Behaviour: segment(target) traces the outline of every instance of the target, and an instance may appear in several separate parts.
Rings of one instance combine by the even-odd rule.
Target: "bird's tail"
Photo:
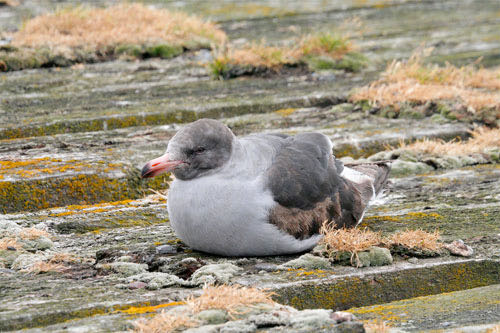
[[[359,172],[368,176],[373,179],[373,184],[375,195],[378,195],[382,190],[384,186],[387,182],[390,172],[391,168],[391,161],[379,161],[375,162],[356,164],[347,164],[345,165]]]

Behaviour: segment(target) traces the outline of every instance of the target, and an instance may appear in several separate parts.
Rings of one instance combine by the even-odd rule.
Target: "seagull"
[[[223,256],[263,256],[299,253],[312,249],[322,237],[320,230],[325,221],[339,228],[354,227],[361,221],[370,201],[374,199],[386,183],[391,166],[386,162],[346,166],[332,154],[332,143],[328,137],[320,133],[303,133],[292,136],[283,134],[263,133],[238,137],[223,123],[210,119],[200,119],[181,128],[169,142],[165,154],[148,162],[142,169],[142,178],[151,177],[171,171],[175,177],[168,191],[167,206],[171,226],[182,241],[195,250]]]

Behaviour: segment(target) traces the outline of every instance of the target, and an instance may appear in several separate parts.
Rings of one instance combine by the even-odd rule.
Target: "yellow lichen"
[[[130,315],[135,315],[155,312],[160,309],[173,306],[183,305],[186,303],[184,302],[168,302],[170,303],[166,303],[155,305],[151,305],[147,303],[142,306],[132,306],[128,307],[128,308],[115,310],[115,312],[124,313]]]
[[[284,109],[280,109],[274,112],[284,117],[287,117],[294,113],[297,110],[294,108],[288,108]]]

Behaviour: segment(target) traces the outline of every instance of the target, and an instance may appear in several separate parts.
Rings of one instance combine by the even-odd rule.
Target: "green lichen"
[[[31,211],[43,209],[50,207],[64,206],[72,204],[89,204],[110,201],[115,201],[129,199],[134,199],[143,196],[147,188],[159,190],[165,189],[166,185],[162,177],[153,178],[152,180],[142,181],[138,175],[138,171],[134,171],[123,178],[111,178],[105,175],[91,174],[85,174],[68,177],[50,177],[41,179],[37,179],[17,181],[0,181],[0,212],[5,213],[19,211]]]
[[[299,309],[316,308],[322,308],[338,310],[343,310],[355,307],[371,305],[420,296],[437,294],[489,285],[500,282],[500,263],[493,261],[470,261],[462,263],[447,264],[390,272],[386,272],[382,274],[366,274],[362,276],[354,276],[318,281],[298,283],[275,289],[275,300]]]

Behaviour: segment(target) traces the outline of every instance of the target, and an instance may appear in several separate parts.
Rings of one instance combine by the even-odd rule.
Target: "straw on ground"
[[[391,106],[398,110],[401,103],[410,102],[424,103],[428,101],[435,101],[444,100],[455,101],[466,106],[474,112],[486,108],[496,108],[500,114],[500,69],[477,69],[476,64],[460,67],[454,66],[448,63],[444,66],[424,64],[424,59],[429,56],[432,49],[419,49],[406,61],[393,60],[382,74],[380,78],[369,85],[359,89],[352,94],[351,100],[356,102],[366,100],[380,107]]]

